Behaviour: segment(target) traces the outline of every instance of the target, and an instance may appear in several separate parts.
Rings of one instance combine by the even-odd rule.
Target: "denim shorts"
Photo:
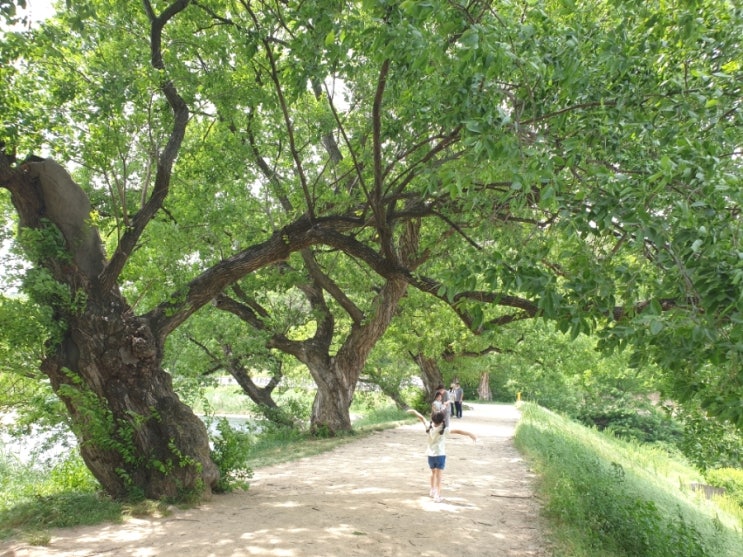
[[[446,455],[440,455],[438,456],[428,456],[428,464],[431,469],[440,469],[444,471],[445,467]]]

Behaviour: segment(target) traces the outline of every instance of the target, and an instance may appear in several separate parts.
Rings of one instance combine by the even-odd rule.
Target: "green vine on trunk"
[[[171,475],[174,470],[192,467],[200,475],[202,468],[201,463],[181,451],[172,437],[168,442],[168,449],[172,457],[163,460],[155,457],[146,458],[138,454],[135,438],[136,432],[149,420],[161,421],[161,417],[155,408],[150,408],[149,414],[140,414],[130,410],[125,418],[116,418],[100,397],[84,384],[82,377],[65,367],[64,372],[69,381],[58,388],[59,396],[68,399],[76,409],[78,419],[72,425],[77,438],[100,449],[117,453],[125,465],[116,467],[115,471],[124,483],[129,498],[141,499],[143,495],[140,487],[136,486],[131,473],[138,469],[154,470],[166,477]],[[181,488],[178,499],[182,500],[200,493],[203,488],[203,482],[197,482],[196,487],[187,491]]]

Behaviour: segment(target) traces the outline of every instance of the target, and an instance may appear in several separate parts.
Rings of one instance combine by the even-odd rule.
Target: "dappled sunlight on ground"
[[[140,557],[330,557],[379,556],[400,557],[482,557],[546,557],[540,533],[539,505],[532,495],[532,475],[511,442],[519,412],[512,406],[475,404],[462,420],[453,420],[451,427],[471,431],[479,436],[477,444],[465,437],[453,436],[449,439],[442,502],[434,502],[428,495],[430,473],[425,455],[425,433],[420,423],[380,432],[341,446],[326,454],[256,470],[249,491],[217,496],[197,509],[177,510],[165,518],[129,519],[122,525],[110,525],[55,531],[48,547],[34,547],[18,542],[0,545],[0,557],[82,557],[105,556]]]

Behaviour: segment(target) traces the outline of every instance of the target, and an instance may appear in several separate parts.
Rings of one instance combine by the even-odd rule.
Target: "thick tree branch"
[[[102,289],[107,290],[113,287],[132,252],[147,225],[160,209],[169,191],[173,166],[184,138],[189,116],[189,110],[185,102],[179,94],[173,82],[164,75],[161,89],[173,112],[173,124],[168,141],[158,160],[154,187],[151,197],[133,219],[120,241],[115,252],[101,274]],[[156,17],[149,0],[144,0],[144,5],[151,22],[151,63],[154,68],[164,72],[165,68],[162,56],[162,33],[166,24],[189,4],[190,0],[178,0],[170,5],[160,16]]]
[[[228,258],[207,270],[188,284],[183,290],[172,294],[169,300],[161,304],[146,315],[153,323],[153,328],[163,340],[192,314],[215,297],[226,288],[244,276],[261,268],[286,259],[293,253],[313,245],[325,242],[326,235],[333,237],[344,230],[349,230],[361,225],[360,221],[345,217],[330,217],[311,223],[309,217],[305,216],[276,232],[268,239]]]
[[[226,295],[219,293],[214,299],[214,305],[217,309],[231,313],[235,315],[255,329],[261,331],[267,330],[265,324],[253,309],[246,304],[241,303]]]
[[[364,314],[360,309],[327,274],[323,272],[315,259],[314,255],[308,250],[302,253],[304,262],[309,274],[317,284],[320,287],[331,295],[346,312],[350,317],[353,323],[359,324],[364,318]]]
[[[392,231],[387,217],[387,212],[383,208],[383,194],[384,174],[382,164],[382,103],[391,61],[387,58],[382,64],[379,75],[372,110],[373,142],[373,161],[374,187],[370,201],[375,221],[375,226],[379,234],[382,253],[391,261],[395,260]],[[390,205],[389,209],[394,208]]]

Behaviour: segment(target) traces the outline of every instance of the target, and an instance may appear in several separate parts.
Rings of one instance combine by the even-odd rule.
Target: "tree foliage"
[[[742,424],[740,255],[741,9],[727,0],[628,3],[599,0],[579,4],[557,0],[537,4],[373,1],[225,2],[216,0],[130,3],[85,0],[70,4],[39,29],[6,35],[0,53],[5,87],[0,94],[4,123],[0,183],[10,191],[33,267],[27,274],[27,291],[64,326],[59,351],[47,354],[43,368],[59,393],[74,385],[67,370],[85,377],[85,397],[91,390],[126,440],[140,425],[153,431],[134,440],[136,466],[146,459],[155,477],[175,461],[188,463],[187,484],[200,474],[213,483],[201,431],[192,438],[174,425],[191,417],[175,400],[161,369],[167,338],[210,302],[242,288],[248,300],[266,302],[290,280],[311,301],[304,326],[314,330],[312,377],[319,385],[313,416],[318,426],[348,428],[347,407],[364,364],[411,286],[450,307],[466,329],[481,336],[523,319],[545,317],[570,334],[599,333],[605,350],[633,348],[637,363],[656,360],[668,374],[669,392],[681,399],[699,399],[709,413]],[[17,154],[41,150],[66,164],[91,207],[78,204],[78,214],[47,196],[35,199],[28,183],[52,165]],[[177,438],[154,461],[145,456],[147,441],[164,434],[148,407],[156,399],[166,436]],[[135,377],[141,392],[125,402],[101,369],[125,383]],[[116,322],[106,353],[85,339]],[[285,315],[260,316],[274,334]],[[309,363],[309,343],[290,346]],[[67,410],[85,422],[68,391]],[[189,445],[198,445],[195,467],[189,459]],[[372,296],[359,287],[367,280],[375,282]],[[128,351],[132,337],[148,350]],[[174,493],[175,485],[159,486],[153,492]],[[72,231],[91,242],[75,244]],[[202,346],[213,341],[203,330]]]

